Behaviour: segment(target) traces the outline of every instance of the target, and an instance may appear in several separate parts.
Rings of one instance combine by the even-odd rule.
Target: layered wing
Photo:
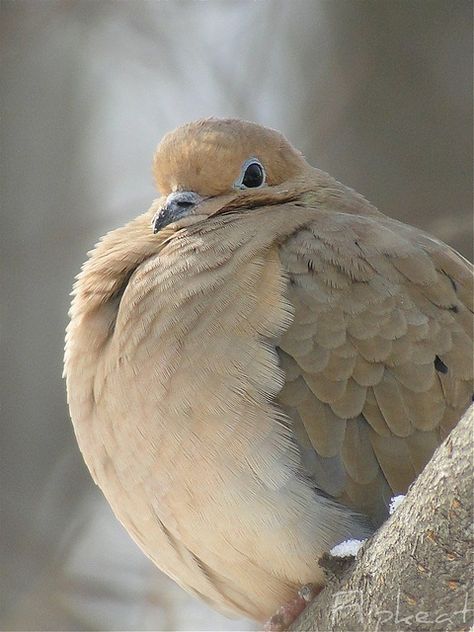
[[[457,421],[471,400],[473,388],[473,328],[472,313],[473,279],[472,266],[452,249],[418,230],[380,215],[367,217],[321,211],[315,220],[293,234],[280,248],[280,257],[288,278],[288,298],[295,310],[293,323],[279,342],[280,361],[286,372],[286,382],[278,401],[292,420],[306,466],[322,490],[371,515],[379,523],[386,514],[386,507],[391,495],[404,492],[428,461],[436,447]]]

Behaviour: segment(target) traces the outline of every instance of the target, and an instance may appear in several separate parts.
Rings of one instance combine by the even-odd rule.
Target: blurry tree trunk
[[[474,609],[472,587],[473,565],[472,530],[473,518],[473,430],[474,406],[469,409],[456,427],[437,451],[400,506],[363,549],[355,561],[345,573],[333,573],[326,588],[307,609],[293,626],[291,630],[358,631],[416,630],[421,631],[469,630],[472,625]]]
[[[68,294],[72,283],[69,260],[75,256],[78,268],[82,257],[76,245],[87,226],[90,201],[82,180],[85,169],[82,158],[82,131],[89,124],[90,106],[76,98],[84,76],[77,50],[81,48],[84,26],[68,11],[60,11],[59,3],[6,3],[2,8],[2,86],[4,113],[2,124],[2,227],[0,239],[2,250],[2,328],[9,333],[2,336],[0,379],[2,386],[2,464],[5,474],[2,484],[2,565],[5,581],[1,592],[10,608],[53,557],[71,522],[71,512],[90,485],[76,450],[72,451],[72,437],[61,378],[64,329],[67,319]],[[67,476],[57,476],[58,468],[66,470]]]

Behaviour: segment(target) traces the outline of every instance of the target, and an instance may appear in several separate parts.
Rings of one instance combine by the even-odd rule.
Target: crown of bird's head
[[[304,175],[310,167],[300,152],[295,149],[280,132],[254,123],[237,119],[226,119],[208,118],[186,124],[165,135],[158,147],[154,158],[153,169],[156,182],[164,201],[154,219],[155,232],[172,223],[189,223],[216,213],[222,208],[231,204],[232,208],[268,201],[269,195],[278,195],[285,187]]]

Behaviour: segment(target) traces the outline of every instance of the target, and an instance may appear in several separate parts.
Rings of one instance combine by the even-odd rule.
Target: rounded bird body
[[[225,612],[266,619],[304,583],[324,583],[317,558],[347,537],[366,537],[386,516],[391,495],[404,493],[467,406],[472,394],[472,266],[448,246],[412,227],[387,218],[359,195],[313,167],[277,132],[239,120],[208,119],[186,125],[163,138],[153,162],[161,196],[144,215],[105,236],[91,254],[76,282],[66,343],[65,368],[71,417],[85,461],[118,517],[147,555],[182,586]]]

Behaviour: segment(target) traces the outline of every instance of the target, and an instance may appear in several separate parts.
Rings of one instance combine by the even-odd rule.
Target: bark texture
[[[290,630],[307,631],[391,631],[395,630],[438,631],[462,631],[470,629],[474,620],[473,587],[473,434],[474,406],[471,406],[457,426],[438,449],[397,510],[360,551],[355,561],[341,577],[332,574],[326,587],[293,625]]]

